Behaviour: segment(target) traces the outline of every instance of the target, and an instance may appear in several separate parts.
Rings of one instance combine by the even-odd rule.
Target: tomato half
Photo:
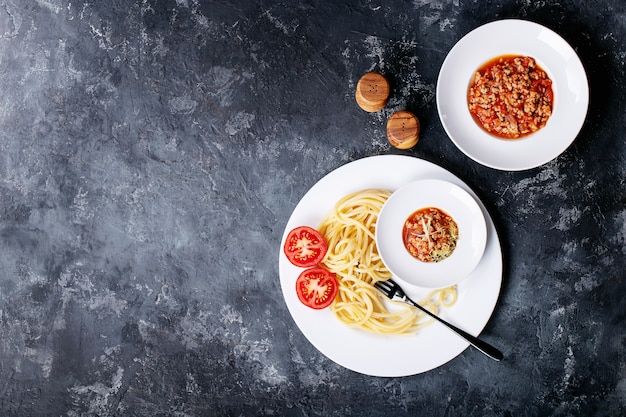
[[[315,229],[308,226],[299,226],[289,232],[284,245],[284,253],[292,264],[299,267],[309,267],[318,265],[323,260],[327,250],[327,245],[321,233]]]
[[[323,309],[331,305],[335,298],[338,292],[338,283],[334,275],[329,271],[320,267],[315,267],[303,271],[296,280],[296,290],[299,300],[305,305],[314,309]]]

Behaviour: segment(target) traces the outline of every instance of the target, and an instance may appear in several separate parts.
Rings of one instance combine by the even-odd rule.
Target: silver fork
[[[376,282],[374,285],[379,290],[387,297],[390,299],[398,299],[404,302],[412,305],[419,309],[423,312],[444,325],[448,328],[467,341],[477,349],[494,360],[499,361],[503,359],[503,354],[499,350],[487,343],[447,322],[409,298],[400,286],[394,281],[390,279],[389,280]]]

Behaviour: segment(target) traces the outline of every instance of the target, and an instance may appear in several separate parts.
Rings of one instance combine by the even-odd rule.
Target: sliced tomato
[[[327,250],[327,245],[323,237],[320,232],[313,228],[308,226],[299,226],[289,232],[284,245],[284,253],[292,264],[299,267],[309,267],[318,265],[323,260]]]
[[[324,268],[319,267],[315,267],[303,271],[296,280],[296,290],[299,300],[305,305],[314,309],[323,309],[331,305],[335,298],[338,292],[338,283],[334,275],[329,271]]]

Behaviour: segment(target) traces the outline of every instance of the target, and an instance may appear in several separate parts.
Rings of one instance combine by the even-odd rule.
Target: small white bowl
[[[486,222],[481,208],[470,194],[459,186],[446,181],[430,179],[413,182],[402,187],[393,193],[385,203],[379,215],[375,234],[378,251],[385,265],[399,281],[413,286],[425,288],[444,288],[458,283],[468,276],[480,262],[486,246],[487,236]],[[438,262],[423,262],[413,257],[405,247],[403,239],[403,227],[407,218],[416,211],[428,207],[436,207],[450,215],[458,225],[459,235],[456,246],[450,256]]]

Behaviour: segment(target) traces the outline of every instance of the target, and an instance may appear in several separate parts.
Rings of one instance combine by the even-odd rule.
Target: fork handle
[[[460,329],[444,320],[420,305],[409,298],[405,297],[407,302],[413,305],[420,310],[431,317],[447,327],[468,342],[477,349],[494,360],[499,361],[503,359],[503,353],[495,347],[480,339]]]

